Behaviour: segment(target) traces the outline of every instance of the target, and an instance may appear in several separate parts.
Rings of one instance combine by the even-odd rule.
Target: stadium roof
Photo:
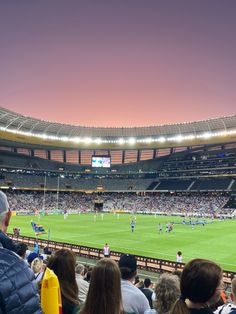
[[[32,137],[37,137],[46,140],[56,141],[59,139],[65,142],[72,141],[77,139],[77,144],[86,139],[91,142],[99,144],[102,143],[113,143],[118,142],[123,145],[126,141],[131,144],[135,143],[136,141],[145,142],[159,141],[159,143],[163,142],[167,140],[173,141],[175,136],[178,142],[186,137],[190,140],[201,136],[206,138],[214,134],[236,134],[236,115],[225,117],[200,121],[175,124],[144,127],[121,127],[117,128],[105,127],[95,127],[77,126],[51,122],[25,116],[8,110],[0,106],[0,137],[4,138],[4,133],[9,133]]]

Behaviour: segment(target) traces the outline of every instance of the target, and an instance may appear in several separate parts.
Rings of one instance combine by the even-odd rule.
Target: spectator
[[[230,295],[232,302],[232,303],[225,304],[217,308],[217,310],[213,313],[218,314],[235,314],[236,312],[236,278],[233,278],[232,282],[231,283],[231,291]]]
[[[151,310],[153,307],[152,299],[153,291],[151,288],[152,287],[152,283],[150,279],[151,278],[145,278],[144,281],[144,287],[140,289],[144,294],[148,300]]]
[[[165,273],[159,277],[159,278],[156,285],[154,294],[155,296],[154,306],[155,312],[150,310],[146,310],[145,314],[153,313],[164,314],[170,313],[169,312],[175,302],[179,297],[180,295],[180,285],[179,278],[176,276],[171,274]]]
[[[194,259],[185,265],[181,277],[180,285],[181,295],[174,305],[170,313],[173,314],[189,314],[187,313],[196,314],[210,314],[214,312],[208,307],[212,304],[216,303],[219,299],[222,288],[223,280],[222,273],[222,269],[218,265],[211,261],[202,259]]]
[[[44,246],[43,253],[46,255],[51,255],[52,253],[51,249],[50,251],[47,245],[45,248]]]
[[[103,250],[104,257],[110,257],[110,249],[107,243],[105,243]]]
[[[181,251],[178,251],[176,257],[176,262],[181,263],[182,263],[183,258],[182,253]]]
[[[37,283],[41,282],[41,280],[42,280],[45,268],[45,264],[44,266],[43,261],[42,259],[37,257],[37,258],[34,259],[31,264],[31,268],[35,276],[35,279]]]
[[[138,284],[140,281],[140,279],[138,275],[136,275],[134,281],[134,285]]]
[[[137,273],[137,263],[136,259],[134,255],[126,254],[122,254],[119,261],[119,266],[121,274],[121,286],[122,298],[125,311],[129,313],[133,312],[139,314],[143,314],[146,310],[150,308],[148,301],[144,294],[136,287],[132,284]]]
[[[180,270],[176,269],[172,271],[172,275],[176,275],[179,279],[180,280],[182,274],[182,270]]]
[[[33,274],[24,261],[17,255],[13,252],[4,248],[0,248],[0,270],[1,268],[0,277],[0,313],[9,314],[15,313],[20,314],[43,314],[40,305]],[[4,193],[0,191],[0,214],[1,230],[6,232],[9,224],[11,215],[10,214],[7,199]],[[8,237],[1,236],[1,243],[9,247],[13,248],[15,245],[8,241]],[[2,231],[0,235],[4,235]]]
[[[18,248],[16,253],[25,261],[26,261],[26,251],[28,250],[28,246],[24,243],[22,242],[18,244]]]
[[[54,271],[58,278],[60,286],[62,298],[62,308],[63,314],[70,314],[75,313],[79,310],[78,287],[76,281],[75,271],[75,267],[76,261],[73,252],[66,249],[60,249],[53,254],[50,258],[47,267]]]
[[[111,259],[103,258],[95,265],[92,271],[91,280],[87,297],[85,304],[80,314],[119,314],[124,313],[122,304],[121,289],[120,272],[116,262]]]
[[[85,269],[84,265],[80,264],[77,264],[75,269],[76,273],[76,281],[78,286],[79,292],[79,299],[80,303],[84,303],[86,299],[89,287],[89,283],[88,282],[84,280],[85,270]]]
[[[0,225],[0,247],[2,247],[8,249],[12,251],[17,252],[18,248],[18,245],[9,238],[6,234],[7,228],[9,224],[11,216],[11,210],[10,212],[8,201],[6,195],[1,190],[0,193],[0,212],[1,216]]]

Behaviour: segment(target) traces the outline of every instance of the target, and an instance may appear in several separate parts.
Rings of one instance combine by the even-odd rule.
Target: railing
[[[76,256],[84,257],[90,259],[94,259],[98,260],[103,257],[103,250],[101,249],[88,247],[80,245],[73,244],[54,241],[25,236],[18,236],[11,234],[7,234],[13,240],[17,242],[23,242],[30,246],[34,246],[37,241],[39,247],[43,248],[47,246],[49,249],[56,250],[60,249],[65,248],[69,249],[74,252]],[[163,260],[154,258],[135,255],[137,259],[137,264],[139,269],[145,270],[147,271],[160,273],[165,272],[172,272],[175,270],[179,270],[181,271],[184,267],[185,263],[179,263],[167,260]],[[236,272],[227,271],[223,271],[223,275],[224,283],[228,285],[230,284],[232,279],[236,274]],[[111,251],[110,257],[116,261],[118,261],[122,252]]]

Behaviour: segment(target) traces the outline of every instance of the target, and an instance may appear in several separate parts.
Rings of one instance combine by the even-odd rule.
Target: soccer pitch
[[[31,216],[13,216],[8,231],[12,232],[13,227],[20,227],[20,234],[34,237],[35,235],[30,223],[32,220],[38,224],[42,224],[46,231],[50,228],[50,238],[51,240],[93,247],[102,249],[105,243],[107,242],[111,250],[120,252],[129,253],[150,257],[175,261],[177,251],[182,251],[183,255],[183,262],[199,257],[211,259],[220,264],[224,270],[236,271],[236,252],[235,248],[236,238],[235,227],[236,229],[236,221],[232,220],[221,221],[215,220],[212,224],[208,220],[206,225],[195,225],[194,229],[189,225],[175,224],[172,233],[165,233],[165,224],[168,222],[182,222],[182,217],[139,215],[136,216],[136,222],[134,232],[131,232],[131,224],[130,215],[126,214],[120,214],[118,215],[105,213],[104,215],[98,214],[95,221],[94,214],[69,215],[65,221],[63,215],[57,215],[43,216],[39,221],[37,217]],[[162,223],[163,229],[163,233],[159,235],[159,223]],[[40,235],[40,238],[47,239],[48,235]]]

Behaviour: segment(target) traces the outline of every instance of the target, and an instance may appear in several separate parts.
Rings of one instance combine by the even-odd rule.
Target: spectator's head
[[[137,275],[136,274],[134,281],[134,285],[136,285],[140,280],[139,276]]]
[[[17,247],[17,251],[16,253],[23,259],[27,258],[26,257],[26,251],[28,250],[28,246],[24,243],[20,242],[22,243],[19,243]]]
[[[137,261],[134,255],[128,254],[122,254],[119,261],[119,266],[121,274],[122,279],[126,280],[130,280],[134,278],[136,276],[137,266]]]
[[[4,232],[6,232],[10,221],[11,215],[11,211],[9,210],[9,206],[6,194],[1,191],[0,192],[0,229]]]
[[[236,278],[235,276],[232,280],[231,285],[231,292],[230,296],[232,300],[233,303],[236,304]]]
[[[80,264],[77,264],[75,268],[75,272],[78,274],[82,275],[82,277],[85,273],[85,269],[84,265]]]
[[[184,268],[181,277],[180,285],[181,293],[181,297],[175,304],[171,312],[175,314],[184,313],[188,313],[188,309],[187,306],[191,307],[195,304],[207,307],[217,302],[220,296],[222,289],[223,280],[222,277],[222,269],[215,263],[211,261],[203,259],[194,259],[189,262]],[[187,298],[188,302],[184,302]]]
[[[144,286],[145,288],[149,288],[152,284],[151,280],[149,279],[151,278],[145,278],[144,281]]]
[[[139,282],[134,285],[138,288],[145,288],[143,280],[140,280]]]
[[[174,269],[176,270],[172,271],[172,275],[174,275],[178,276],[179,280],[180,279],[182,274],[182,270]]]
[[[85,281],[90,282],[91,278],[92,269],[91,271],[90,269],[86,272],[84,280],[87,280]]]
[[[162,314],[163,313],[168,313],[175,302],[180,296],[180,282],[178,277],[174,275],[167,273],[163,273],[159,278],[156,285],[155,290],[155,295],[156,301],[154,302],[154,306],[158,313]]]
[[[179,250],[177,253],[178,256],[181,256],[182,254],[181,250],[180,252]]]
[[[75,271],[76,260],[73,252],[67,249],[61,249],[57,251],[56,251],[50,258],[47,265],[50,269],[54,271],[58,278],[60,285],[62,297],[67,300],[71,303],[75,305],[79,304],[78,297],[78,287],[76,282]]]
[[[93,267],[89,289],[86,301],[83,309],[81,313],[91,313],[116,314],[120,314],[122,310],[121,285],[120,276],[120,272],[116,262],[111,259],[103,258]]]

